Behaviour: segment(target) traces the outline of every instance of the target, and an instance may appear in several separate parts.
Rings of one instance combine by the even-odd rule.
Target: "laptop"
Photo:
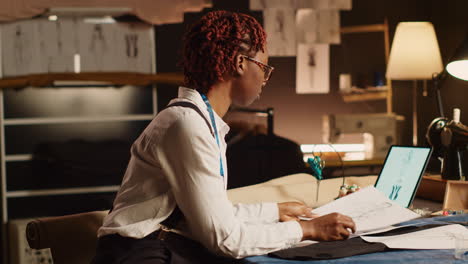
[[[408,208],[411,204],[414,198],[423,174],[425,170],[432,152],[432,147],[405,146],[393,145],[388,152],[382,169],[375,184],[375,188],[383,193],[391,200],[404,207]]]

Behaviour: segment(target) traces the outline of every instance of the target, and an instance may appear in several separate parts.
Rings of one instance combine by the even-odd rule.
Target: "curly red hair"
[[[245,14],[226,11],[212,11],[205,15],[188,30],[184,37],[181,66],[183,67],[185,79],[185,86],[196,89],[201,92],[206,94],[211,86],[217,82],[223,80],[223,76],[227,73],[234,74],[235,70],[235,58],[238,53],[245,54],[253,54],[261,50],[264,52],[266,41],[266,35],[264,30],[257,20],[250,16]]]

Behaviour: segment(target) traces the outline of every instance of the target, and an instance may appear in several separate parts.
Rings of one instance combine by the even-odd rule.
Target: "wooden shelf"
[[[377,32],[384,32],[386,29],[386,25],[384,24],[371,24],[367,25],[349,26],[341,27],[340,32],[343,34],[354,33],[358,33]]]
[[[445,193],[446,185],[446,180],[442,179],[440,175],[424,175],[421,181],[418,189],[416,195],[418,197],[435,201],[442,202],[443,202]]]
[[[384,39],[384,45],[385,63],[388,64],[390,50],[389,31],[388,21],[385,17],[384,22],[385,23],[379,24],[357,25],[353,26],[345,26],[340,28],[340,33],[343,34],[368,33],[371,32],[379,32],[383,33]],[[376,92],[361,94],[349,94],[343,95],[344,102],[356,102],[378,100],[386,100],[387,113],[393,113],[392,102],[393,93],[392,90],[391,80],[387,79],[386,85],[388,88],[388,90],[384,92]]]
[[[383,159],[370,159],[366,160],[345,160],[342,162],[338,160],[326,160],[326,166],[329,167],[342,167],[340,166],[347,167],[353,167],[372,166],[379,166],[383,165],[384,161]]]
[[[370,92],[360,93],[346,94],[342,94],[342,95],[344,102],[358,102],[365,101],[382,100],[387,99],[388,93],[387,91],[383,91],[381,92]]]
[[[179,85],[183,83],[183,75],[180,73],[167,73],[149,74],[130,72],[86,72],[82,73],[57,73],[35,74],[11,77],[0,79],[0,88],[22,88],[31,86],[34,87],[47,87],[54,86],[55,81],[73,81],[96,82],[109,85],[121,86],[126,85],[144,86],[161,83]]]

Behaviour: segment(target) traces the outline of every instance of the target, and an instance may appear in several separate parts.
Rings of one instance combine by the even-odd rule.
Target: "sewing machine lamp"
[[[447,72],[451,75],[462,80],[468,81],[468,33],[464,40],[458,48],[453,56],[450,60],[443,72],[433,76],[434,85],[436,89],[436,93],[439,116],[431,122],[427,130],[426,137],[429,143],[433,146],[435,155],[442,159],[442,170],[441,174],[443,179],[458,180],[465,180],[462,156],[468,147],[468,127],[460,122],[460,110],[456,108],[453,114],[453,121],[446,117],[445,118],[440,91],[440,82],[446,78]]]
[[[435,118],[428,127],[426,137],[428,141],[433,147],[435,155],[442,159],[442,178],[449,180],[465,180],[463,164],[463,154],[468,148],[468,127],[459,122],[458,118],[456,116],[453,121],[443,117]]]

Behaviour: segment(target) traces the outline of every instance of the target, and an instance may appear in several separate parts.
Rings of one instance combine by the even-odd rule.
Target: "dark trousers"
[[[158,238],[159,230],[141,239],[130,238],[121,236],[116,234],[104,236],[99,238],[98,242],[96,255],[91,264],[184,264],[195,264],[240,263],[240,261],[233,259],[217,256],[210,252],[199,243],[174,233],[166,233],[163,240]]]

